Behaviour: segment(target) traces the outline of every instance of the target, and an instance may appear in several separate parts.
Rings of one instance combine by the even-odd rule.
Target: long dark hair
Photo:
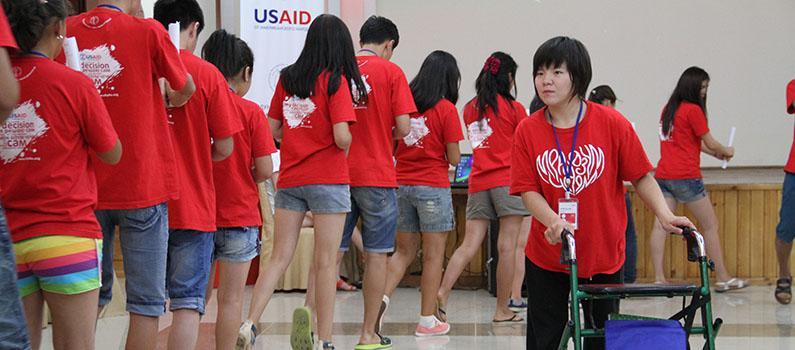
[[[233,34],[227,32],[223,29],[219,29],[212,33],[205,43],[202,48],[202,58],[216,66],[226,79],[230,79],[238,74],[248,66],[253,74],[254,58],[253,54],[247,43]]]
[[[675,114],[681,103],[685,101],[699,105],[706,117],[707,112],[706,105],[706,96],[702,99],[701,92],[702,83],[710,80],[708,73],[700,67],[693,66],[686,69],[679,78],[678,82],[662,112],[662,133],[667,136],[671,131]]]
[[[22,53],[28,54],[39,42],[45,29],[54,22],[65,20],[71,10],[70,4],[64,0],[50,0],[46,2],[42,2],[38,0],[3,0],[2,4],[7,15],[10,26],[17,43]]]
[[[449,53],[441,50],[437,50],[430,53],[423,62],[419,71],[410,83],[410,87],[418,112],[422,113],[436,105],[442,98],[446,99],[455,104],[459,97],[458,92],[460,84],[460,72],[455,58]]]
[[[516,88],[513,82],[516,75],[517,65],[510,55],[499,51],[491,54],[486,61],[477,78],[475,84],[477,93],[476,100],[476,104],[478,111],[478,120],[482,120],[487,109],[490,108],[494,111],[495,117],[499,115],[497,96],[499,95],[510,101],[515,100]],[[513,95],[511,91],[512,84],[514,88]]]
[[[314,93],[314,86],[319,75],[325,70],[330,74],[327,88],[329,96],[336,93],[340,85],[340,79],[348,79],[352,81],[358,91],[366,91],[358,67],[349,30],[342,20],[333,15],[324,14],[317,17],[309,27],[303,49],[295,63],[284,68],[281,72],[281,78],[284,89],[288,94],[297,96],[301,98],[307,98]],[[352,96],[358,95],[357,102],[365,102],[368,94],[354,94],[353,86],[349,86]]]

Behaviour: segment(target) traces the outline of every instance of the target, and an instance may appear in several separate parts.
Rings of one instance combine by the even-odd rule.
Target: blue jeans
[[[657,182],[665,198],[674,198],[677,202],[687,203],[696,201],[706,197],[706,192],[703,179],[700,178],[696,179],[688,179],[674,180],[656,179]]]
[[[450,188],[441,188],[425,186],[401,185],[398,190],[398,205],[400,213],[398,223],[398,231],[407,233],[414,232],[418,233],[437,232],[446,232],[452,230],[455,225],[454,220],[451,192]]]
[[[159,317],[165,313],[166,297],[166,262],[168,250],[168,212],[166,203],[161,203],[153,206],[136,209],[120,209],[98,210],[95,213],[103,232],[102,284],[100,290],[99,305],[103,306],[109,303],[112,297],[113,273],[113,244],[115,229],[118,225],[126,282],[127,304],[126,308],[128,312],[151,317]]]
[[[4,212],[0,204],[0,349],[30,349],[30,345],[24,313],[17,286],[17,273],[15,260],[15,256]]]
[[[203,315],[205,311],[205,294],[213,259],[213,253],[215,245],[214,232],[206,232],[191,230],[171,230],[169,236],[167,274],[167,288],[170,301],[170,311],[185,309],[194,310]]]
[[[214,259],[232,263],[242,263],[249,262],[260,253],[261,244],[259,227],[231,227],[229,228],[220,228],[215,232],[214,239],[215,248],[214,253]]]
[[[786,173],[782,191],[782,202],[780,212],[780,220],[777,226],[776,231],[777,238],[782,241],[791,243],[795,237],[795,174],[790,173]]]
[[[360,216],[362,219],[362,239],[365,252],[374,253],[389,253],[394,251],[398,216],[398,212],[396,192],[394,188],[368,187],[354,187],[350,188],[351,196],[351,212],[347,214],[340,250],[347,251],[350,245],[353,232]]]
[[[350,192],[349,185],[308,185],[296,187],[284,188],[279,188],[276,193],[275,206],[277,208],[300,212],[304,213],[310,211],[314,214],[324,214],[347,213],[351,211]]]
[[[637,246],[637,238],[633,215],[632,212],[632,204],[630,198],[629,193],[625,193],[625,198],[627,210],[627,225],[625,233],[626,237],[625,262],[623,267],[624,281],[626,283],[634,283],[636,280],[636,271],[638,247]]]

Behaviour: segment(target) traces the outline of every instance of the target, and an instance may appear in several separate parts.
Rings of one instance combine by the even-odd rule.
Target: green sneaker
[[[314,343],[312,329],[312,315],[310,310],[305,307],[299,307],[294,310],[293,317],[290,341],[293,350],[313,350]]]

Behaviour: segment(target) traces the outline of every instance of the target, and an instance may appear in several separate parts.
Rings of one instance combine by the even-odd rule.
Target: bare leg
[[[251,321],[255,324],[259,321],[274,291],[276,284],[286,270],[293,257],[298,241],[301,226],[305,213],[278,208],[275,213],[274,244],[272,255],[265,268],[259,271],[258,278],[252,292],[252,299],[249,312],[247,319]],[[318,236],[316,227],[316,237]]]
[[[446,244],[448,232],[442,232],[434,233],[422,233],[422,240],[423,251],[422,262],[423,269],[421,279],[421,316],[428,316],[435,315],[437,307],[436,302],[436,298],[442,278]],[[414,253],[416,256],[416,248]]]
[[[690,203],[686,203],[686,207],[692,212],[699,223],[701,232],[704,238],[706,245],[706,250],[710,259],[715,262],[715,269],[718,281],[723,282],[728,281],[731,277],[726,268],[724,263],[722,250],[718,233],[718,222],[712,204],[708,195],[706,197]]]
[[[43,319],[43,303],[44,301],[41,290],[36,292],[22,298],[26,321],[27,321],[27,328],[31,343],[32,350],[39,350],[41,343],[41,338]]]
[[[776,250],[779,267],[779,278],[791,277],[790,262],[789,264],[793,243],[791,242],[787,243],[776,238]]]
[[[658,220],[656,218],[655,220],[650,239],[650,246],[652,261],[654,269],[656,282],[665,282],[666,280],[663,262],[665,251],[665,244],[668,234],[662,227]],[[676,200],[673,198],[666,197],[665,200],[669,208],[673,211],[676,207]]]
[[[243,298],[245,285],[251,262],[237,263],[223,261],[219,260],[217,264],[219,271],[220,269],[219,285],[217,293],[218,309],[216,325],[216,349],[230,349],[234,348],[237,339],[239,327],[242,322]]]
[[[507,307],[511,292],[511,285],[513,281],[515,257],[517,238],[521,224],[522,216],[513,215],[500,218],[500,226],[497,243],[499,256],[497,270],[497,304],[494,315],[494,319],[499,320],[507,319],[513,317],[514,313]]]
[[[436,297],[445,306],[451,290],[453,286],[466,266],[478,251],[486,235],[490,222],[487,220],[466,220],[466,231],[464,241],[456,250],[450,259],[446,268],[442,282]]]
[[[315,223],[314,259],[315,275],[315,303],[318,326],[318,338],[322,341],[332,341],[332,334],[333,316],[336,292],[336,283],[338,276],[336,265],[336,259],[341,241],[346,216],[345,212],[336,214],[318,214],[314,215]]]
[[[197,310],[187,309],[181,309],[172,311],[173,316],[171,330],[169,334],[168,347],[170,349],[194,349],[197,345],[200,320],[200,314]]]
[[[383,297],[385,290],[386,276],[383,272],[387,270],[387,253],[375,253],[365,252],[366,266],[363,281],[364,315],[362,329],[362,333],[359,340],[359,344],[371,344],[380,342],[380,338],[375,332],[377,319]]]
[[[525,279],[525,249],[532,221],[532,216],[525,216],[522,221],[517,238],[517,249],[515,253],[516,258],[515,259],[513,280],[511,288],[511,299],[516,300],[522,300],[522,286]]]
[[[153,317],[130,313],[130,322],[128,332],[126,347],[128,349],[154,349],[157,345],[157,336],[159,329],[159,317]]]
[[[396,250],[388,260],[386,285],[384,294],[391,297],[397,287],[405,274],[407,268],[415,259],[420,241],[419,237],[419,233],[412,233],[398,232],[396,242]],[[423,274],[426,272],[423,267]]]
[[[54,349],[94,349],[95,345],[95,324],[96,316],[94,310],[98,302],[99,294],[99,289],[94,290],[74,295],[66,295],[46,292],[42,292],[43,296],[52,312],[53,322],[53,343]],[[41,323],[40,321],[37,328],[41,329]]]

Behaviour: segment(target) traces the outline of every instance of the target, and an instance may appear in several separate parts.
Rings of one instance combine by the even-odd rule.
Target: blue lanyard
[[[115,10],[120,12],[124,12],[123,11],[120,7],[114,5],[108,4],[99,4],[101,5],[97,5],[97,7],[101,7],[110,9]]]
[[[549,114],[552,126],[553,134],[554,135],[558,152],[564,167],[564,173],[565,179],[564,184],[564,188],[566,192],[566,198],[569,198],[572,193],[571,189],[571,185],[573,181],[573,157],[575,149],[579,126],[582,114],[584,102],[580,101],[580,106],[574,130],[571,151],[570,149],[568,163],[562,149],[561,144],[558,137],[551,112],[547,108],[547,113]]]
[[[29,53],[32,55],[39,56],[43,58],[49,59],[50,58],[46,55],[38,51],[32,50]]]

